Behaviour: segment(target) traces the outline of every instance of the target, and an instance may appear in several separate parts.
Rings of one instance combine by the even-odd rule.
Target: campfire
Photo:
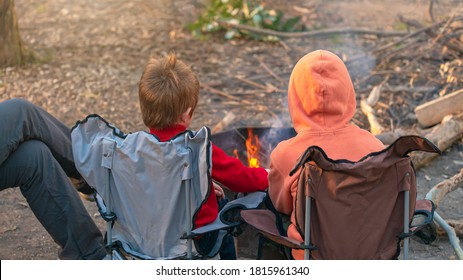
[[[253,130],[252,128],[248,128],[248,136],[245,142],[246,149],[247,163],[248,166],[254,168],[260,167],[259,161],[259,140],[257,136],[253,134]],[[236,158],[240,159],[238,151],[239,150],[234,148],[233,153]]]
[[[215,134],[212,135],[212,142],[225,151],[228,155],[233,156],[241,160],[246,165],[250,167],[261,167],[268,168],[270,163],[270,153],[275,148],[278,143],[295,135],[294,128],[253,127],[243,127]]]

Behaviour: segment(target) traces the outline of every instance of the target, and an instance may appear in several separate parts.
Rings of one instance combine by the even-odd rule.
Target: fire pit
[[[252,167],[259,167],[269,168],[270,162],[270,154],[277,145],[280,142],[296,135],[295,129],[291,128],[259,127],[242,127],[212,135],[212,142],[217,146],[224,150],[230,156],[238,157],[245,165]],[[254,228],[243,225],[241,234],[235,238],[235,244],[237,247],[237,256],[251,259],[255,259],[259,240],[257,232]],[[267,242],[264,246],[265,257],[269,259],[284,259],[284,257],[277,248]],[[224,187],[227,197],[233,199],[234,193]]]
[[[260,127],[244,127],[218,133],[212,135],[212,142],[217,146],[224,150],[229,156],[233,156],[238,158],[246,165],[252,167],[261,167],[268,168],[270,163],[270,154],[277,144],[282,141],[292,137],[296,134],[293,128]]]

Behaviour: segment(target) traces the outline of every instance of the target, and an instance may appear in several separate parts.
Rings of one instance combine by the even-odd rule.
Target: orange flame
[[[260,167],[258,155],[258,152],[260,147],[258,139],[258,137],[253,135],[252,129],[248,127],[248,137],[245,142],[247,155],[248,165],[250,167],[255,168]],[[233,151],[234,156],[238,159],[240,159],[237,148],[236,150],[235,148]]]
[[[253,136],[253,132],[251,128],[248,128],[248,137],[246,140],[247,157],[248,161],[248,166],[251,167],[255,168],[260,166],[258,157],[259,145],[258,137],[254,135]]]

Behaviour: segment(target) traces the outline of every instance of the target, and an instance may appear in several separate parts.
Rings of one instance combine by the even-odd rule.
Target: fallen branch
[[[227,127],[235,120],[236,116],[232,111],[231,111],[227,113],[223,119],[212,128],[211,132],[214,134],[222,131]]]
[[[250,105],[252,105],[252,103],[248,101],[244,100],[239,99],[241,98],[236,97],[224,92],[211,87],[209,85],[205,84],[201,84],[201,88],[202,86],[203,88],[211,93],[218,95],[234,100]]]
[[[381,85],[377,85],[379,86],[375,86],[371,91],[370,94],[367,99],[362,99],[361,102],[360,106],[363,113],[367,116],[370,126],[370,131],[373,135],[377,135],[383,133],[385,130],[378,121],[374,110],[373,107],[377,102],[378,101],[381,90]]]
[[[262,89],[268,92],[272,91],[269,87],[265,86],[253,81],[249,80],[245,78],[237,77],[234,78],[244,83],[257,88]]]
[[[430,0],[428,8],[428,13],[432,22],[436,22],[435,21],[433,14],[433,8],[434,0]]]
[[[440,122],[444,117],[448,115],[457,113],[463,110],[463,89],[461,89],[456,91],[425,103],[420,105],[415,108],[415,114],[418,122],[420,126],[424,127],[428,127],[436,124]]]
[[[432,200],[436,206],[437,207],[438,207],[440,203],[447,194],[457,189],[458,188],[462,188],[463,186],[463,167],[459,172],[450,178],[441,182],[436,185],[427,193],[426,198],[427,199]]]
[[[463,134],[463,113],[458,115],[451,115],[444,118],[441,124],[435,126],[435,128],[429,133],[423,136],[436,145],[441,151],[444,151],[450,147],[454,143],[458,140],[462,138]],[[427,164],[436,157],[439,155],[432,153],[416,152],[411,155],[414,164],[417,169]]]
[[[387,37],[403,36],[409,33],[402,31],[380,31],[372,30],[364,28],[330,28],[326,29],[309,31],[301,32],[284,32],[258,28],[246,25],[231,23],[229,22],[219,21],[219,26],[226,28],[233,28],[237,29],[251,32],[259,34],[268,35],[283,38],[289,38],[312,37],[320,37],[337,35],[342,34],[372,35]]]
[[[271,70],[262,60],[258,59],[259,62],[262,67],[272,76],[281,83],[286,84],[286,81],[282,79]]]
[[[458,52],[463,53],[463,45],[459,42],[452,38],[452,39],[444,41],[439,39],[438,42],[442,45],[447,46],[448,48]],[[408,25],[420,29],[418,28],[423,28],[422,24],[421,24],[415,20],[407,19],[402,16],[399,16],[399,20],[404,23]],[[430,29],[429,29],[424,32],[430,37],[435,38],[439,35]],[[463,18],[461,17],[455,17],[454,20],[460,20]]]
[[[373,53],[377,53],[396,45],[398,45],[403,42],[422,33],[435,28],[441,25],[442,24],[447,22],[447,20],[445,20],[426,26],[422,27],[413,32],[406,35],[400,39],[396,41],[390,43],[373,50]]]
[[[433,44],[439,40],[442,36],[444,33],[444,32],[449,26],[454,19],[459,10],[461,6],[461,3],[455,10],[453,14],[451,16],[447,21],[444,27],[442,28],[441,29],[439,33],[434,39],[432,42],[432,44]]]

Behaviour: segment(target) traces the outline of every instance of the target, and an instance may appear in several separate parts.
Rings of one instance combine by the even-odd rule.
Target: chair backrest
[[[416,185],[415,174],[411,159],[407,154],[412,151],[439,152],[438,148],[424,138],[416,136],[407,136],[399,139],[387,148],[379,152],[370,154],[356,162],[345,160],[333,160],[328,157],[321,148],[313,146],[308,148],[292,172],[302,168],[298,181],[298,188],[296,196],[295,209],[296,226],[301,236],[310,237],[310,243],[317,248],[309,253],[312,259],[392,259],[400,253],[398,236],[404,231],[404,215],[406,220],[407,229],[415,208],[416,194]],[[306,220],[310,225],[310,232],[306,235]],[[409,200],[409,209],[405,210],[407,200]],[[310,198],[310,204],[306,203],[307,194]],[[409,199],[404,195],[409,191]]]
[[[210,190],[212,161],[211,156],[210,131],[205,126],[196,132],[186,131],[163,143],[153,135],[143,131],[125,134],[97,115],[90,115],[85,120],[78,122],[72,130],[73,153],[77,168],[87,182],[103,197],[106,205],[117,217],[112,228],[113,239],[120,242],[136,254],[146,258],[175,258],[185,255],[187,248],[187,240],[182,237],[196,226],[193,223],[196,213],[209,194]],[[191,204],[188,210],[186,201]]]

